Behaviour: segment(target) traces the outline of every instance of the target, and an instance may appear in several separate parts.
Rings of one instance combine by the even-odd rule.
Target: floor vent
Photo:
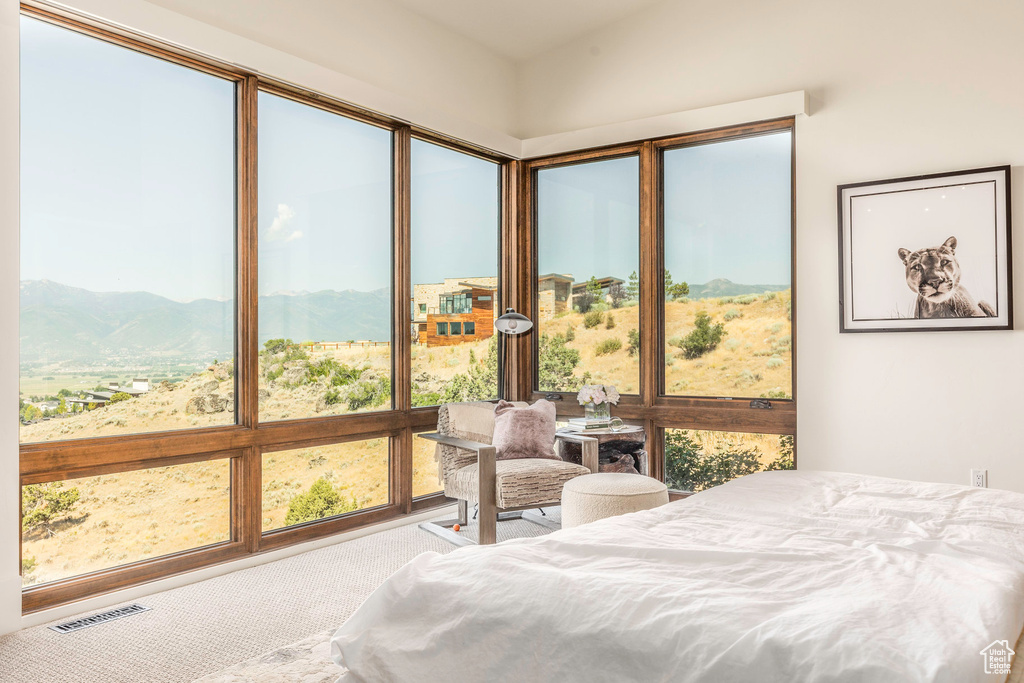
[[[150,608],[137,604],[127,606],[111,610],[80,619],[49,627],[50,629],[59,633],[67,633],[139,613],[150,610]]]

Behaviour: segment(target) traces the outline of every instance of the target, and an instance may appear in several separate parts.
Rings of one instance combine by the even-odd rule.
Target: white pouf
[[[595,473],[574,478],[564,485],[561,500],[562,528],[573,527],[607,517],[653,508],[669,502],[667,488],[664,483],[643,475],[620,473]]]

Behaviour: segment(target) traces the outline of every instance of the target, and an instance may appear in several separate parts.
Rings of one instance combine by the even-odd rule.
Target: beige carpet
[[[451,552],[455,547],[411,524],[136,600],[152,610],[68,634],[58,634],[41,625],[0,638],[0,680],[4,683],[123,683],[189,682],[209,675],[213,681],[277,681],[302,680],[289,675],[289,668],[304,658],[306,666],[324,651],[325,635],[342,623],[379,584],[409,560],[424,551]],[[498,523],[499,540],[549,533],[550,529],[524,521],[512,520]],[[462,532],[475,538],[475,522]],[[547,512],[558,521],[558,508]]]

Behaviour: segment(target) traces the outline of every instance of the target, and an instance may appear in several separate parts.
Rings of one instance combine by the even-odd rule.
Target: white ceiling
[[[633,14],[662,0],[391,0],[396,3],[455,32],[475,40],[491,50],[517,61],[525,60],[548,51],[579,36]]]

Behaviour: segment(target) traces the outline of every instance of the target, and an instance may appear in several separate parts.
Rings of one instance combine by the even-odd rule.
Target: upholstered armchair
[[[443,404],[439,409],[437,433],[421,434],[417,436],[437,442],[435,456],[446,496],[458,500],[458,518],[436,522],[422,523],[420,527],[458,545],[470,545],[472,541],[450,529],[456,524],[467,525],[470,503],[478,504],[479,544],[493,544],[496,540],[496,521],[513,518],[519,518],[558,529],[558,524],[529,511],[560,503],[563,485],[572,478],[598,471],[598,441],[592,437],[559,435],[563,440],[568,439],[580,442],[583,466],[556,458],[528,458],[496,461],[496,449],[492,444],[495,404],[486,402]],[[527,407],[527,403],[515,403],[516,407]]]

